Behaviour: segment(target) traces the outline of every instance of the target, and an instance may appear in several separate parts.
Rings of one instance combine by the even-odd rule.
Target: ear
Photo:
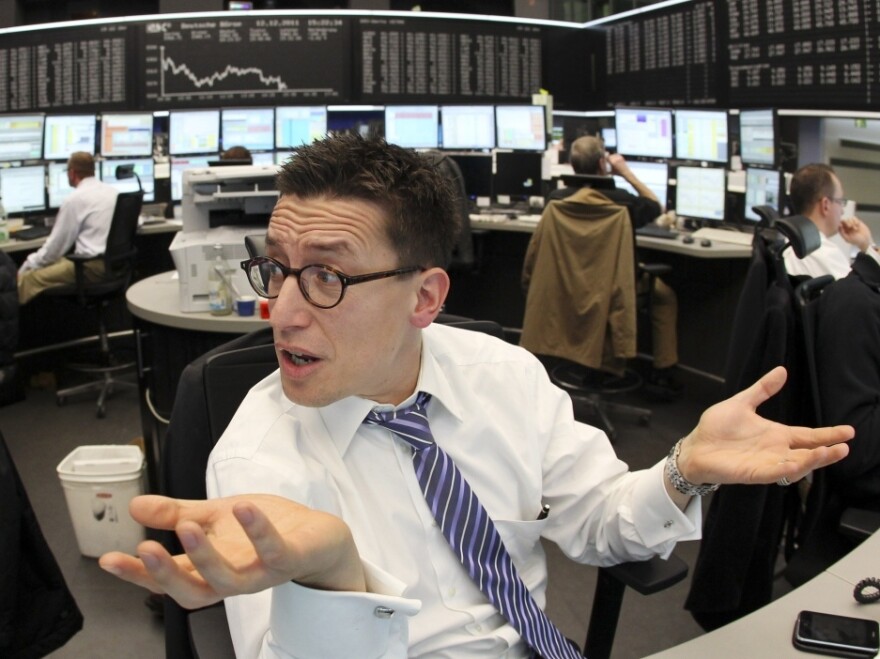
[[[411,323],[418,328],[424,328],[431,324],[440,312],[447,297],[450,285],[449,277],[445,270],[435,267],[419,274],[420,284],[417,294],[417,302],[411,318]]]

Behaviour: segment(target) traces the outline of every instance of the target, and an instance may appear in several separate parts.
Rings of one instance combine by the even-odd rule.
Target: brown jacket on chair
[[[626,208],[615,204],[596,190],[584,188],[566,199],[551,201],[545,208],[541,219],[527,249],[522,275],[522,282],[527,295],[521,345],[533,353],[559,357],[590,367],[620,372],[623,366],[615,361],[634,357],[636,353],[636,307],[633,238],[631,225]]]

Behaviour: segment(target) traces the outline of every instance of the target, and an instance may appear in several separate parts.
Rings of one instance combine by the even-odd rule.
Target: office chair
[[[449,180],[456,194],[456,208],[459,219],[459,228],[458,239],[453,251],[452,257],[447,269],[451,271],[465,271],[473,268],[476,262],[470,219],[469,200],[461,170],[455,160],[444,153],[439,151],[429,151],[424,154]]]
[[[74,254],[67,256],[75,265],[75,283],[46,290],[43,295],[73,298],[82,309],[97,311],[100,363],[94,365],[82,364],[68,364],[67,369],[99,376],[96,380],[56,391],[56,400],[59,405],[64,405],[68,397],[87,392],[98,391],[96,416],[103,419],[106,414],[105,401],[115,388],[122,387],[137,388],[135,383],[118,379],[114,377],[134,369],[136,365],[135,361],[119,362],[111,351],[105,316],[107,309],[112,302],[123,299],[134,272],[136,252],[135,241],[143,198],[143,191],[118,194],[104,254],[94,257],[86,257]],[[88,261],[103,259],[105,270],[103,278],[95,282],[86,282],[84,264]]]

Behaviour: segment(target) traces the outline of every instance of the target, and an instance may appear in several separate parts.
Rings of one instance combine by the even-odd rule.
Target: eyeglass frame
[[[307,302],[320,309],[330,309],[336,307],[342,300],[348,287],[357,284],[407,274],[418,271],[423,272],[426,268],[422,266],[409,266],[401,268],[358,275],[348,275],[334,267],[321,263],[308,264],[300,268],[292,268],[285,266],[275,259],[267,256],[257,256],[240,262],[240,266],[246,274],[249,283],[256,294],[264,299],[277,299],[280,295],[270,296],[259,292],[251,279],[249,272],[251,268],[262,262],[270,262],[276,265],[284,276],[285,280],[288,276],[295,276],[300,290]],[[301,273],[310,268],[316,267],[329,271],[338,277],[341,283],[341,288],[338,300],[330,306],[318,304],[312,299],[302,283]]]
[[[828,196],[827,198],[831,201],[839,204],[843,207],[845,207],[849,201],[849,199],[844,197],[837,198],[837,197]]]

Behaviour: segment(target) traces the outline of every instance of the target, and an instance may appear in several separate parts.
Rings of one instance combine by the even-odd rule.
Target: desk
[[[163,220],[158,222],[150,222],[142,224],[138,229],[138,236],[146,236],[167,233],[175,233],[181,230],[182,224],[179,220]],[[0,250],[9,253],[13,253],[36,250],[44,244],[48,236],[27,240],[20,240],[14,239],[14,232],[12,238],[6,241],[0,242]]]
[[[725,626],[668,650],[652,655],[652,659],[702,659],[706,657],[764,657],[802,659],[813,656],[794,649],[791,640],[796,615],[802,610],[812,610],[842,615],[880,620],[880,604],[859,605],[852,596],[854,585],[867,576],[880,576],[880,532],[876,532],[849,554],[807,583],[755,612]]]

